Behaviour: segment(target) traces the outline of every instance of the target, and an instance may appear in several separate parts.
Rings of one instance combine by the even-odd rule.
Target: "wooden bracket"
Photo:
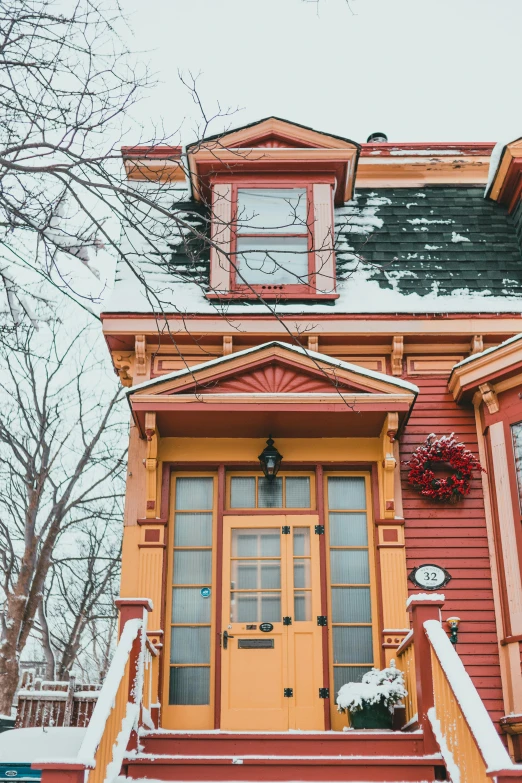
[[[316,352],[319,352],[319,337],[316,335],[309,335],[308,338],[308,350]]]
[[[392,370],[392,375],[397,376],[402,376],[403,372],[404,339],[403,336],[394,336],[392,342],[392,352],[391,356]]]
[[[494,414],[498,412],[500,408],[499,400],[495,391],[493,387],[489,383],[479,384],[479,388],[482,398],[486,405],[490,414]]]
[[[157,491],[157,477],[158,461],[157,457],[158,449],[158,435],[156,425],[156,413],[152,412],[145,413],[145,432],[147,439],[147,456],[144,462],[147,473],[146,490],[146,518],[156,518]]]
[[[483,341],[483,335],[474,335],[471,340],[470,347],[470,354],[473,355],[481,352],[484,350]]]
[[[133,362],[133,358],[132,353],[122,353],[116,352],[112,354],[115,370],[118,375],[123,386],[129,387],[133,385],[133,378],[132,374]]]
[[[146,375],[146,339],[145,335],[135,335],[135,372],[136,376],[142,376]]]
[[[223,336],[223,355],[228,355],[232,354],[233,350],[233,336]]]
[[[397,466],[397,462],[393,453],[393,447],[399,424],[399,417],[397,412],[390,412],[387,416],[381,435],[382,441],[383,490],[384,519],[391,519],[395,517],[395,471]]]

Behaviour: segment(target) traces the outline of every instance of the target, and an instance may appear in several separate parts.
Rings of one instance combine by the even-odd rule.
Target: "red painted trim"
[[[477,142],[473,143],[467,142],[429,142],[425,143],[419,142],[406,142],[392,143],[389,142],[385,143],[362,143],[360,157],[378,157],[374,152],[379,152],[381,157],[387,157],[391,156],[392,151],[398,151],[405,152],[409,150],[413,151],[428,150],[429,152],[425,157],[436,156],[437,151],[444,152],[442,151],[454,150],[464,156],[490,156],[495,144],[492,142]],[[400,157],[407,157],[407,155],[397,156],[400,163]],[[444,157],[452,157],[450,156],[444,155]]]
[[[223,517],[225,512],[226,496],[226,477],[224,465],[219,465],[217,480],[217,496],[216,557],[216,573],[215,577],[216,591],[215,628],[216,649],[215,660],[215,684],[214,707],[214,729],[220,729],[221,705],[221,682],[222,676],[221,667],[222,663],[221,646],[222,608],[223,594]]]
[[[499,642],[501,646],[505,646],[509,644],[518,642],[522,642],[522,634],[511,636],[506,637]]]
[[[294,286],[291,290],[285,285],[278,291],[265,290],[264,286],[257,286],[253,285],[252,288],[260,294],[251,293],[250,288],[244,287],[244,291],[238,287],[237,291],[224,294],[220,294],[209,292],[205,293],[206,298],[212,301],[227,301],[231,300],[248,301],[259,301],[260,297],[264,300],[268,301],[279,300],[283,301],[292,300],[335,300],[339,298],[340,294],[306,293],[310,288],[304,286],[300,287]]]
[[[161,159],[180,159],[182,152],[182,146],[160,145],[138,145],[134,146],[121,146],[122,159],[138,158]]]
[[[445,601],[419,601],[411,604],[409,609],[412,613],[412,624],[414,636],[416,666],[415,667],[418,709],[418,720],[423,730],[424,752],[428,754],[438,753],[439,749],[427,713],[430,708],[434,707],[434,701],[433,678],[431,662],[431,646],[424,629],[424,622],[434,619],[439,620],[440,610]]]
[[[373,523],[377,526],[404,526],[406,521],[403,517],[403,519],[375,519]]]
[[[515,209],[520,197],[522,186],[522,158],[517,157],[511,159],[506,175],[498,196],[498,202],[507,205],[510,213]]]
[[[328,616],[328,595],[327,562],[326,544],[325,535],[319,535],[320,559],[321,612],[321,615]],[[315,470],[316,490],[316,503],[319,520],[319,524],[325,526],[325,519],[326,515],[324,489],[324,473],[322,465],[317,465]],[[322,627],[322,657],[323,679],[323,687],[330,688],[330,671],[329,658],[328,627]],[[331,730],[331,720],[330,709],[331,699],[336,697],[333,693],[330,698],[324,700],[324,711],[325,731]]]
[[[171,536],[171,531],[169,532],[168,520],[170,515],[170,507],[171,470],[168,463],[163,463],[160,502],[160,509],[161,519],[165,521],[166,526],[165,530],[164,539],[165,546],[163,558],[162,569],[163,576],[162,581],[161,605],[160,622],[163,630],[166,626],[167,586],[168,560],[169,545],[172,547]],[[161,704],[163,694],[163,690],[165,671],[165,656],[164,647],[162,644],[159,657],[158,684],[158,700]]]
[[[381,566],[378,545],[378,537],[377,530],[375,530],[374,552],[373,553],[375,567],[377,600],[377,632],[381,638],[384,627],[383,613],[382,592]],[[374,520],[380,517],[380,502],[378,472],[377,465],[372,462],[371,469],[371,478],[370,476],[372,509],[368,510],[373,513]],[[385,656],[384,649],[381,644],[380,661],[380,665],[383,669],[385,665]]]
[[[422,321],[442,320],[446,321],[478,319],[495,321],[516,317],[522,319],[519,311],[496,314],[476,312],[435,313],[419,315],[415,313],[403,313],[399,312],[390,314],[368,313],[313,313],[313,323],[332,320],[353,321],[368,321],[369,317],[375,322],[381,321],[414,320],[420,324],[418,332],[422,332]],[[188,321],[207,320],[223,324],[222,316],[215,316],[211,314],[191,313],[183,313],[182,319],[178,312],[170,314],[166,313],[161,315],[161,319],[166,321],[175,320],[181,320],[185,323]],[[127,319],[139,320],[146,319],[158,319],[158,314],[151,311],[147,313],[124,312],[99,314],[102,320]],[[272,315],[256,314],[245,312],[227,316],[230,321],[237,319],[242,321],[255,320],[275,322]],[[289,321],[293,324],[301,322],[310,323],[310,315],[297,314],[280,314],[279,318],[284,322]],[[469,330],[471,334],[476,330]]]

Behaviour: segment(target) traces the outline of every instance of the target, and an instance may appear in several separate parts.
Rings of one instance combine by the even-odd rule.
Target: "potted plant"
[[[355,729],[392,729],[393,706],[400,702],[407,694],[404,683],[403,673],[397,667],[392,659],[389,667],[382,670],[374,668],[363,676],[360,683],[347,683],[340,688],[337,698],[338,709],[340,713],[349,712],[351,726]]]

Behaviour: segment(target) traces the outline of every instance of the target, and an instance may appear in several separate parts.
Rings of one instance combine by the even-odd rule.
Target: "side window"
[[[519,501],[521,514],[522,514],[522,422],[519,422],[511,425],[511,430],[513,446],[516,476]]]

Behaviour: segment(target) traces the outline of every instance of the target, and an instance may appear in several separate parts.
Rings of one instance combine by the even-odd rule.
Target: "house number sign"
[[[446,585],[452,577],[447,570],[435,564],[423,564],[413,569],[409,575],[409,579],[417,586],[427,590],[436,590]]]

